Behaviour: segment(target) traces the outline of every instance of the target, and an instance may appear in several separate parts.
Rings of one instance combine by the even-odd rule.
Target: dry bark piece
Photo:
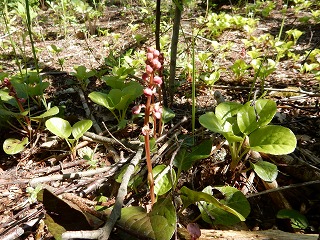
[[[278,230],[253,231],[239,231],[227,230],[229,231],[221,230],[211,230],[201,229],[201,236],[199,240],[211,239],[220,240],[249,240],[247,239],[254,240],[298,240],[296,239],[303,240],[317,240],[319,235],[315,234],[298,234],[285,232]]]

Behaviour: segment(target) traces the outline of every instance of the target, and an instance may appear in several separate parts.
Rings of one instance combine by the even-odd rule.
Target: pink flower
[[[146,126],[143,126],[142,130],[142,134],[145,135],[149,132],[150,132],[150,129],[148,125],[144,125]]]
[[[139,104],[141,105],[137,105],[132,108],[132,114],[134,114],[135,115],[140,113],[142,108],[145,108],[145,105],[143,104]]]
[[[158,102],[154,104],[153,107],[153,112],[154,116],[158,119],[161,119],[163,110],[162,107],[159,102]]]
[[[157,50],[154,50],[153,53],[153,57],[155,58],[159,56],[160,54],[161,53]]]
[[[146,97],[151,96],[153,95],[153,90],[150,88],[145,88],[143,91],[145,96],[148,96]]]
[[[150,65],[146,65],[146,73],[150,75],[151,74],[152,74],[154,70]]]
[[[155,84],[160,85],[162,84],[162,78],[158,76],[155,76],[153,80]]]
[[[154,54],[150,52],[148,52],[147,55],[147,60],[151,62],[153,60],[154,56]]]
[[[148,47],[147,49],[148,53],[153,53],[155,49],[152,47]]]

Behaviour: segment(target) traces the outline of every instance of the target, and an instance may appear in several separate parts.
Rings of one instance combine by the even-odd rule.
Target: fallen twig
[[[320,184],[320,180],[317,180],[313,181],[305,182],[303,183],[291,184],[287,186],[277,187],[279,188],[270,189],[257,193],[249,194],[245,196],[248,198],[254,197],[258,196],[275,192],[280,191],[286,190],[294,188],[301,187],[314,184]]]
[[[140,147],[135,155],[131,161],[123,177],[118,193],[115,204],[108,220],[105,225],[101,228],[96,230],[90,231],[69,231],[62,234],[62,239],[80,238],[106,240],[108,239],[113,228],[117,221],[120,217],[124,199],[126,197],[128,184],[131,176],[134,172],[134,169],[140,160],[144,149]]]
[[[125,163],[127,162],[127,159],[123,159],[111,166],[104,167],[86,171],[82,172],[78,172],[72,173],[63,174],[34,178],[29,182],[30,186],[34,187],[38,184],[46,182],[69,179],[75,179],[83,177],[90,176],[101,173],[108,172],[106,176],[103,177],[108,177],[113,175],[118,169],[120,167]]]

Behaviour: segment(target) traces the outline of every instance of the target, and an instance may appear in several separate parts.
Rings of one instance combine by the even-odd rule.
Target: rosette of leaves
[[[294,151],[297,142],[294,133],[289,129],[285,127],[276,125],[271,125],[270,123],[276,113],[277,107],[274,101],[266,99],[260,99],[254,102],[248,102],[244,105],[234,102],[223,102],[216,107],[215,112],[209,112],[199,117],[200,124],[211,131],[222,134],[227,140],[229,144],[231,157],[232,157],[231,170],[234,171],[242,157],[251,150],[263,153],[277,155],[289,154]],[[251,162],[253,168],[257,175],[266,181],[274,181],[277,175],[277,169],[275,165],[268,162],[260,161],[256,163]]]
[[[89,94],[89,98],[95,103],[105,107],[110,110],[118,122],[118,126],[120,129],[125,127],[127,120],[125,119],[127,110],[130,104],[137,98],[142,95],[143,91],[143,87],[137,82],[133,81],[127,82],[126,78],[129,73],[131,73],[132,69],[120,68],[114,68],[113,70],[114,76],[109,76],[103,78],[108,86],[112,88],[108,93],[100,92],[93,92]]]

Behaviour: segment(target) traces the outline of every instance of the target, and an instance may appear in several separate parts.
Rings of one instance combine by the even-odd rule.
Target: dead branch
[[[108,220],[105,225],[101,228],[96,230],[90,231],[69,231],[62,234],[62,239],[78,238],[106,240],[108,239],[114,226],[121,215],[121,211],[125,197],[126,197],[128,184],[131,176],[134,172],[134,169],[140,160],[144,149],[140,147],[135,155],[131,161],[123,177],[118,193],[115,204]]]

